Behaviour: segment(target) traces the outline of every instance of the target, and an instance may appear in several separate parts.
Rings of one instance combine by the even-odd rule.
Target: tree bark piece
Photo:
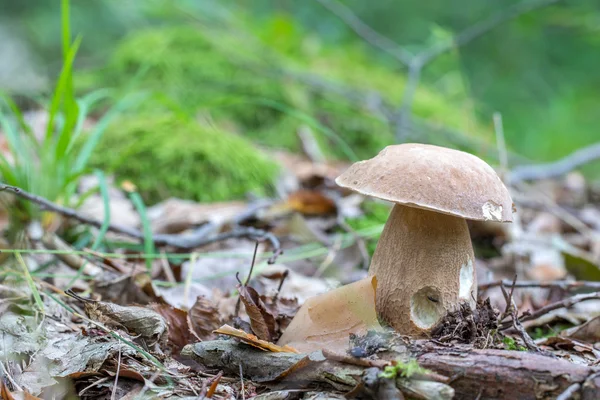
[[[581,384],[576,395],[582,400],[600,399],[600,369],[532,353],[501,350],[471,350],[464,346],[441,347],[429,342],[420,342],[407,353],[389,352],[384,354],[386,359],[406,358],[410,355],[416,358],[421,366],[453,378],[449,384],[453,389],[457,400],[489,399],[524,400],[555,399],[575,384]],[[217,368],[234,375],[238,373],[240,363],[246,377],[256,382],[282,382],[289,387],[302,387],[309,383],[327,383],[341,390],[350,390],[367,368],[328,360],[319,352],[304,354],[263,352],[231,341],[207,341],[186,346],[181,354],[192,358],[206,367]],[[407,384],[398,379],[395,384],[406,394]]]
[[[591,367],[571,363],[567,361],[526,352],[499,350],[482,350],[462,351],[456,348],[436,348],[418,356],[417,360],[421,366],[442,374],[456,378],[450,384],[456,391],[456,399],[518,399],[522,400],[535,399],[554,399],[576,382],[582,384],[597,371]],[[581,400],[600,399],[600,378],[594,377],[580,392]]]

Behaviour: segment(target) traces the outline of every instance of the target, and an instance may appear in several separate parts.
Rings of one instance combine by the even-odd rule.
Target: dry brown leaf
[[[218,329],[222,324],[218,308],[214,305],[212,301],[205,297],[198,297],[195,303],[191,308],[188,313],[192,329],[201,340],[209,340],[214,339],[215,335],[213,333],[214,330]]]
[[[3,400],[16,400],[15,396],[10,392],[2,379],[0,379],[0,398]],[[16,392],[14,394],[18,395],[18,398],[25,400],[41,400],[40,398],[33,395],[26,391]]]
[[[277,336],[279,337],[284,330],[288,327],[299,308],[298,302],[296,298],[291,299],[287,298],[278,297],[274,303],[273,298],[269,298],[266,296],[262,295],[261,299],[264,304],[271,314],[276,316],[277,325]]]
[[[256,291],[256,290],[249,286],[238,285],[238,289],[241,300],[250,319],[251,330],[257,335],[260,340],[272,341],[276,334],[276,322],[275,317],[267,308]]]
[[[150,219],[153,232],[170,234],[179,233],[208,222],[212,223],[218,226],[228,222],[248,208],[248,205],[244,202],[238,201],[224,202],[204,204],[191,201],[174,198],[170,198],[148,209],[148,215]]]
[[[336,211],[336,206],[334,201],[319,191],[302,189],[290,194],[287,199],[287,204],[290,209],[306,215],[320,215],[331,214]]]
[[[2,398],[2,400],[15,400],[15,399],[4,383],[3,379],[0,379],[0,394]]]
[[[149,308],[134,306],[122,306],[108,302],[98,301],[83,298],[71,292],[66,292],[71,296],[83,302],[85,311],[88,317],[93,320],[111,327],[120,328],[125,328],[129,333],[138,335],[145,340],[147,345],[152,346],[159,342],[163,342],[167,339],[168,331],[168,327],[166,321],[160,314]]]
[[[160,314],[165,320],[168,326],[168,343],[172,348],[178,352],[186,345],[200,339],[191,331],[189,323],[188,314],[186,311],[164,304],[153,304],[149,307]]]
[[[382,329],[378,322],[375,309],[375,294],[377,281],[375,277],[368,277],[359,281],[338,288],[318,296],[308,299],[300,309],[278,342],[278,345],[289,345],[303,352],[310,352],[326,348],[333,351],[346,351],[349,345],[349,333],[361,335],[366,334],[368,330],[377,330]]]
[[[276,352],[284,352],[299,353],[299,351],[292,347],[286,345],[282,346],[262,340],[255,336],[256,335],[249,334],[241,330],[232,327],[228,325],[224,325],[218,329],[214,331],[214,333],[221,334],[237,338],[247,344],[265,351]]]
[[[600,315],[594,318],[579,326],[569,329],[565,331],[561,332],[561,336],[569,338],[574,339],[593,344],[599,342],[600,342]]]

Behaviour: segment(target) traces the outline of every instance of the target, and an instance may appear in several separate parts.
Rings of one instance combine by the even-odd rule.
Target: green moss
[[[431,371],[420,366],[415,359],[412,359],[407,362],[404,362],[400,360],[396,360],[395,364],[390,366],[386,366],[381,374],[380,372],[380,377],[388,379],[394,379],[399,376],[405,378],[409,378],[416,374],[423,374],[423,375],[431,373]]]
[[[506,336],[505,336],[503,340],[503,344],[504,344],[506,349],[508,350],[519,351],[524,351],[528,350],[524,347],[518,344],[512,337]]]
[[[151,203],[173,196],[200,201],[213,201],[237,198],[241,198],[249,192],[261,195],[266,194],[277,173],[277,167],[245,138],[211,127],[203,126],[184,115],[166,111],[160,111],[153,114],[129,115],[118,120],[109,127],[100,143],[92,161],[94,166],[113,172],[119,180],[130,180],[137,186],[145,201]]]
[[[242,133],[263,145],[299,150],[300,146],[296,132],[302,124],[311,125],[326,155],[336,158],[352,158],[350,148],[358,159],[371,157],[387,144],[394,143],[393,134],[384,117],[367,105],[358,105],[335,93],[307,86],[277,73],[281,68],[299,74],[312,74],[369,92],[376,90],[390,103],[399,104],[405,85],[404,72],[374,62],[362,45],[324,46],[318,39],[285,24],[278,18],[262,32],[258,31],[259,42],[229,30],[207,29],[196,26],[165,27],[139,31],[124,39],[109,59],[106,66],[94,72],[80,75],[79,84],[85,87],[110,86],[125,87],[133,82],[154,94],[154,100],[145,105],[148,110],[165,98],[190,113],[201,111],[208,113],[217,126]],[[421,85],[417,91],[414,104],[414,115],[459,130],[484,132],[472,119],[466,94],[458,89],[442,94]]]

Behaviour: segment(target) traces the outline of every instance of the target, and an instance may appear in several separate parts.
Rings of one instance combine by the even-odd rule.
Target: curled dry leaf
[[[70,296],[76,298],[84,303],[84,309],[89,318],[93,320],[108,326],[118,328],[124,328],[131,334],[138,335],[145,340],[147,345],[151,346],[160,342],[163,343],[167,340],[168,334],[168,327],[164,318],[154,310],[147,308],[135,306],[121,306],[116,304],[88,299],[83,298],[71,292],[67,292]]]
[[[194,304],[188,312],[191,327],[197,336],[202,340],[210,340],[215,338],[213,331],[219,328],[222,324],[218,308],[216,306],[212,301],[205,297],[199,296]]]
[[[378,321],[375,309],[375,295],[377,283],[376,278],[372,276],[338,288],[324,294],[308,299],[300,309],[278,342],[278,345],[289,345],[303,352],[310,352],[326,348],[330,350],[344,352],[349,348],[349,334],[364,335],[369,330],[378,330],[382,329]]]
[[[273,341],[276,334],[277,324],[275,317],[267,308],[256,291],[250,286],[238,285],[238,289],[241,300],[250,319],[251,330],[257,335],[260,340]]]
[[[160,314],[165,320],[168,326],[168,345],[178,352],[186,345],[199,339],[191,329],[190,322],[187,311],[176,308],[166,304],[151,304],[150,308]]]
[[[569,329],[565,331],[561,332],[561,336],[582,341],[593,344],[599,342],[600,342],[600,316],[596,316],[596,317],[579,326]]]
[[[287,206],[292,210],[307,215],[322,215],[331,214],[336,211],[336,206],[334,201],[319,191],[302,189],[288,195]]]
[[[232,327],[228,325],[224,325],[218,329],[214,331],[214,333],[221,334],[237,338],[238,339],[247,344],[265,351],[276,352],[299,353],[299,351],[292,347],[286,345],[282,346],[259,339],[255,335],[249,334],[241,330]]]

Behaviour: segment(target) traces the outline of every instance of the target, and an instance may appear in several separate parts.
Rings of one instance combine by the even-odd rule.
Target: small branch
[[[500,25],[508,21],[516,18],[522,15],[540,8],[554,4],[563,0],[535,0],[531,1],[525,1],[513,5],[467,28],[455,36],[453,40],[437,44],[417,55],[422,59],[423,64],[427,64],[440,55],[456,47],[460,47],[465,45],[485,34]]]
[[[578,392],[582,385],[578,383],[574,383],[574,384],[570,386],[563,392],[558,396],[557,395],[556,400],[567,400],[571,399],[573,395],[577,392]]]
[[[413,55],[401,47],[392,40],[377,32],[357,17],[347,6],[336,0],[316,0],[322,5],[339,18],[359,36],[372,45],[387,53],[402,63],[407,66],[412,62]]]
[[[541,289],[558,288],[567,291],[571,291],[579,289],[600,290],[600,282],[588,281],[550,281],[546,282],[532,281],[520,281],[515,283],[514,288],[541,288]],[[512,281],[506,280],[494,281],[478,285],[478,290],[481,291],[496,287],[503,285],[508,286],[512,285]]]
[[[543,307],[539,309],[534,312],[526,314],[521,316],[520,322],[524,322],[536,319],[548,313],[557,309],[564,308],[569,308],[576,304],[580,302],[591,300],[595,300],[600,299],[600,292],[595,292],[593,293],[576,295],[550,304]],[[502,324],[500,329],[507,329],[510,325],[506,322]]]
[[[579,149],[565,157],[554,162],[534,165],[526,165],[517,167],[512,170],[509,176],[509,182],[512,184],[527,180],[540,180],[558,177],[586,164],[600,159],[600,143],[595,143],[586,147]]]
[[[415,58],[410,63],[408,67],[408,75],[406,84],[402,98],[402,103],[400,107],[396,121],[396,140],[399,144],[405,142],[408,138],[411,127],[412,108],[416,91],[420,82],[421,72],[424,65],[419,58]]]
[[[272,234],[263,230],[250,227],[245,227],[237,226],[233,230],[215,235],[211,237],[206,236],[216,228],[213,224],[207,223],[190,234],[176,235],[159,234],[153,236],[153,240],[156,245],[165,245],[186,250],[233,238],[248,238],[253,240],[268,241],[272,245],[273,256],[269,259],[269,263],[274,263],[277,256],[281,254],[281,248],[279,240]],[[102,221],[80,214],[76,210],[56,204],[40,196],[25,191],[17,187],[4,184],[0,184],[0,191],[6,191],[11,192],[19,197],[37,204],[43,209],[50,211],[55,212],[64,216],[98,228],[102,227]],[[138,230],[117,224],[110,224],[107,230],[122,234],[140,240],[144,240],[144,234]],[[236,218],[234,222],[241,222],[240,218]]]

